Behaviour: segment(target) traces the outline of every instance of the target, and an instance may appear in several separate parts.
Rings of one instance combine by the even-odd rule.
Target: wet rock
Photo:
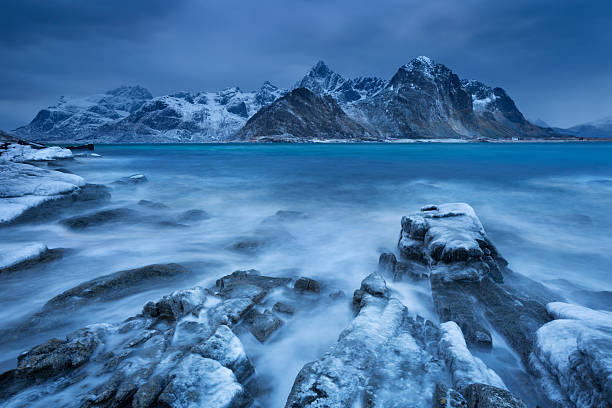
[[[123,186],[134,185],[142,184],[148,182],[148,181],[147,177],[143,174],[136,174],[124,177],[123,177],[113,182],[112,184],[117,185]]]
[[[418,262],[408,261],[400,261],[398,262],[394,254],[390,253],[382,253],[379,259],[378,270],[385,276],[392,277],[394,281],[403,281],[408,279],[413,280],[417,280],[424,279],[429,277],[429,272],[428,268]]]
[[[251,402],[236,379],[232,371],[222,366],[219,362],[193,354],[188,354],[170,374],[168,382],[158,399],[160,405],[174,408],[193,407],[231,408],[247,407]]]
[[[483,384],[471,384],[464,392],[466,400],[470,407],[487,408],[527,408],[526,404],[506,390],[489,385]]]
[[[101,341],[100,338],[102,332],[107,329],[105,326],[91,326],[91,328],[84,329],[73,333],[64,340],[52,339],[20,355],[18,359],[17,368],[21,375],[30,376],[39,379],[49,379],[65,371],[79,367],[88,362]]]
[[[216,289],[216,295],[226,298],[230,298],[247,297],[257,302],[267,295],[270,290],[287,285],[291,280],[287,278],[278,278],[263,276],[256,270],[239,270],[216,281],[215,287]]]
[[[188,210],[179,215],[177,219],[180,222],[196,222],[208,219],[211,217],[206,211],[198,209],[191,209],[193,210]]]
[[[152,209],[167,209],[170,208],[166,205],[160,202],[156,202],[148,200],[139,200],[137,204],[144,207]]]
[[[385,298],[389,296],[389,290],[386,285],[386,283],[382,276],[378,273],[373,273],[369,275],[362,281],[360,289],[365,292],[370,294],[376,297],[385,297]]]
[[[343,290],[338,290],[330,293],[329,296],[332,300],[336,300],[344,298],[346,295]]]
[[[427,207],[421,212],[402,218],[402,229],[398,249],[407,262],[416,262],[427,268],[430,279],[434,304],[441,321],[455,321],[462,330],[468,345],[491,347],[492,337],[486,327],[488,322],[504,336],[526,364],[531,350],[535,331],[549,319],[545,312],[546,296],[538,296],[531,287],[543,287],[534,282],[515,274],[507,267],[507,263],[488,238],[480,221],[471,207],[461,202]]]
[[[7,162],[0,164],[0,224],[5,224],[27,222],[57,217],[67,210],[87,208],[101,203],[107,200],[110,196],[104,187],[88,184],[79,176],[41,168],[25,164]]]
[[[171,295],[165,296],[158,302],[148,302],[143,309],[143,315],[158,318],[163,318],[175,321],[187,315],[198,311],[202,306],[206,298],[206,292],[204,288],[196,287],[195,288],[182,290],[173,292]]]
[[[14,272],[20,270],[26,269],[35,265],[56,260],[63,256],[64,250],[60,249],[48,249],[47,246],[41,243],[32,243],[30,244],[15,244],[3,245],[0,249],[0,273],[5,272]]]
[[[124,220],[134,219],[137,215],[136,211],[126,208],[116,208],[96,212],[79,216],[69,218],[62,221],[62,224],[72,229],[79,230],[103,225]]]
[[[315,280],[309,278],[303,277],[299,277],[296,281],[294,285],[294,290],[299,293],[308,293],[306,292],[315,293],[319,293],[321,290],[321,286],[319,282]]]
[[[437,332],[433,323],[413,320],[409,315],[406,307],[397,299],[389,295],[388,289],[381,287],[380,275],[374,274],[362,281],[362,288],[357,290],[361,306],[351,324],[340,335],[338,341],[319,359],[305,365],[296,378],[286,404],[287,408],[310,407],[346,407],[353,406],[376,407],[420,407],[432,405],[436,384],[448,375],[437,358]]]
[[[278,313],[281,313],[289,315],[293,315],[295,312],[295,307],[291,305],[281,302],[276,302],[273,306],[273,310]]]
[[[252,310],[245,320],[249,327],[250,332],[262,343],[263,343],[278,329],[283,325],[283,321],[277,317],[269,310],[265,310],[263,313],[256,310]]]
[[[263,340],[279,327],[270,311],[259,314],[253,313],[257,302],[264,302],[268,290],[275,288],[293,294],[286,286],[290,279],[265,277],[254,271],[238,271],[220,279],[213,288],[198,287],[174,292],[155,302],[145,304],[142,314],[129,318],[121,324],[92,326],[64,341],[54,340],[33,349],[21,357],[17,368],[0,375],[0,405],[39,404],[53,395],[54,401],[72,401],[73,405],[85,407],[137,407],[144,408],[197,406],[218,407],[248,407],[253,402],[241,382],[256,383],[253,367],[240,341],[231,330],[253,329]],[[252,288],[263,289],[263,295],[245,296]]]
[[[396,256],[392,253],[382,253],[379,258],[379,261],[378,265],[379,269],[382,273],[389,274],[393,275],[393,272],[397,262]]]
[[[248,254],[254,254],[266,247],[267,243],[265,240],[257,237],[243,237],[238,240],[229,246],[229,250],[230,249],[237,252]]]
[[[59,309],[66,308],[75,308],[96,301],[102,301],[119,298],[136,292],[143,289],[143,287],[161,283],[177,277],[187,275],[189,270],[178,264],[154,264],[139,268],[122,271],[117,272],[90,280],[64,292],[47,302],[42,311],[55,312]]]
[[[199,354],[206,358],[214,359],[224,366],[232,370],[239,382],[243,383],[254,373],[254,369],[244,350],[242,344],[229,327],[225,325],[220,325],[213,335],[205,342],[197,345],[193,347],[192,352]]]
[[[458,392],[452,388],[447,387],[444,383],[437,383],[435,389],[433,401],[433,408],[459,408],[468,407],[467,403],[464,397]]]

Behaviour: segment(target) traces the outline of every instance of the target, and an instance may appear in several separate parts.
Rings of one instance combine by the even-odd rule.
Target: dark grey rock
[[[294,290],[299,293],[304,293],[308,292],[313,293],[319,293],[321,290],[321,284],[317,281],[310,278],[301,277],[296,280],[294,286]]]
[[[466,400],[470,407],[487,408],[527,408],[526,404],[522,401],[514,396],[508,391],[488,385],[482,384],[470,384],[464,392]]]
[[[69,308],[74,309],[85,304],[93,302],[115,299],[131,294],[143,289],[144,287],[169,281],[181,276],[187,275],[189,271],[184,267],[178,264],[154,264],[139,268],[117,272],[90,280],[64,292],[47,302],[42,310],[49,313],[56,312],[60,309]]]
[[[62,224],[72,229],[79,230],[108,224],[125,220],[133,220],[139,214],[135,211],[127,208],[115,208],[113,209],[103,210],[83,215],[73,217],[62,220]]]
[[[284,314],[291,315],[295,314],[295,307],[289,304],[288,304],[281,302],[276,302],[273,306],[273,311]]]
[[[253,309],[247,318],[247,322],[250,331],[260,342],[264,342],[278,329],[283,325],[283,321],[277,317],[270,311],[266,310],[262,313]]]
[[[142,184],[148,182],[148,181],[147,177],[143,174],[134,174],[129,176],[123,177],[113,182],[112,184],[122,186],[135,185]]]

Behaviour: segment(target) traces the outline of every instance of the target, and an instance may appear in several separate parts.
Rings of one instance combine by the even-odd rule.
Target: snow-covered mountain
[[[565,129],[559,128],[554,128],[554,130],[560,133],[579,137],[592,138],[612,138],[612,116],[604,118]]]
[[[70,99],[62,98],[56,106],[41,110],[31,123],[14,131],[15,135],[47,142],[94,143],[137,143],[202,142],[224,140],[233,135],[263,106],[267,105],[287,92],[266,81],[258,91],[244,92],[236,87],[217,92],[207,92],[193,93],[183,92],[153,98],[147,90],[141,87],[123,87],[105,94],[79,99]]]
[[[332,98],[338,106],[339,112],[324,98],[307,98],[312,109],[310,113],[286,111],[288,101],[258,116],[256,132],[253,126],[241,135],[260,135],[265,129],[274,130],[294,128],[302,138],[304,129],[336,129],[336,125],[349,119],[359,125],[357,137],[372,138],[525,138],[553,138],[562,136],[550,128],[537,126],[526,120],[513,101],[502,88],[493,88],[475,80],[461,80],[451,69],[428,58],[421,56],[400,67],[390,80],[373,77],[362,77],[347,79],[332,70],[322,61],[317,62],[305,76],[297,82],[294,89],[307,89],[319,96]],[[200,142],[232,140],[255,114],[288,92],[266,81],[258,91],[245,92],[235,87],[218,92],[178,93],[153,98],[147,90],[141,87],[124,87],[99,95],[77,99],[62,98],[56,106],[41,110],[31,123],[13,132],[20,137],[49,142],[91,143],[134,142]],[[296,120],[326,121],[326,123],[303,123],[299,126],[286,126],[287,115],[277,115],[282,110]],[[348,118],[316,117],[315,112],[322,113],[345,112]],[[334,132],[321,132],[331,136]]]
[[[121,120],[137,110],[146,102],[153,98],[150,92],[141,86],[123,86],[101,94],[97,94],[82,98],[61,97],[56,105],[41,110],[29,124],[13,131],[14,134],[25,139],[34,139],[46,142],[71,142],[79,139],[86,140],[92,140],[96,131],[100,126]]]
[[[494,138],[521,137],[556,137],[555,132],[535,126],[527,121],[503,89],[493,88],[475,80],[462,80],[451,70],[427,57],[421,56],[400,67],[389,82],[378,78],[359,78],[349,81],[334,72],[322,62],[318,62],[313,68],[298,84],[320,94],[332,95],[350,117],[385,138],[467,138],[490,137]]]
[[[96,142],[121,142],[125,143],[140,142],[198,142],[223,141],[234,135],[260,108],[269,104],[287,92],[266,81],[259,90],[254,92],[244,92],[236,87],[213,93],[181,93],[153,98],[130,115],[118,121],[101,126],[96,133]]]

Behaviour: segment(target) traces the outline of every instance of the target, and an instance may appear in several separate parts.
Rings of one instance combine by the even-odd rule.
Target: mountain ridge
[[[401,66],[389,80],[364,76],[348,79],[335,72],[322,61],[318,61],[295,85],[291,91],[280,88],[267,81],[257,90],[245,92],[236,87],[216,92],[182,92],[154,97],[143,87],[121,87],[103,94],[82,98],[60,99],[57,105],[41,110],[30,123],[15,130],[16,135],[23,138],[35,138],[44,142],[97,143],[217,142],[243,140],[246,134],[256,135],[256,139],[266,136],[261,132],[294,129],[299,135],[294,139],[307,140],[305,129],[318,129],[311,139],[326,138],[337,139],[333,130],[345,125],[357,132],[353,140],[365,139],[498,138],[552,138],[563,137],[556,130],[537,126],[527,121],[514,102],[502,88],[493,88],[479,81],[461,79],[451,69],[421,55]],[[322,121],[326,123],[289,126],[287,108],[294,103],[308,110],[293,113],[294,120]],[[307,89],[321,98],[315,98],[302,92],[290,101],[279,99],[297,89]],[[321,119],[312,115],[313,111],[324,115]],[[262,120],[264,112],[273,116]],[[265,108],[279,102],[273,110]],[[276,118],[281,122],[273,124],[271,118]],[[257,121],[249,122],[259,112]],[[337,118],[328,115],[336,111]]]

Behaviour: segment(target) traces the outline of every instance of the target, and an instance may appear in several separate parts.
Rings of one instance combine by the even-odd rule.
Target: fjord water
[[[579,289],[612,290],[612,235],[612,143],[431,144],[181,145],[117,145],[95,146],[100,157],[82,157],[62,165],[92,183],[109,184],[120,177],[143,172],[150,182],[130,188],[113,188],[109,208],[128,207],[164,220],[186,210],[201,209],[211,214],[209,219],[183,227],[124,222],[82,231],[70,231],[55,221],[11,226],[2,230],[2,242],[42,242],[51,248],[70,248],[60,261],[3,276],[0,288],[0,329],[10,328],[32,314],[54,296],[85,281],[120,270],[152,264],[173,262],[189,265],[198,273],[135,295],[74,312],[61,328],[42,333],[29,333],[15,342],[0,341],[1,370],[14,366],[18,353],[54,335],[59,336],[89,323],[119,321],[139,312],[146,300],[154,300],[178,288],[213,284],[216,279],[238,269],[256,269],[269,276],[307,276],[344,291],[348,300],[301,312],[263,347],[252,338],[242,338],[248,351],[253,357],[259,374],[270,379],[270,395],[264,406],[281,406],[301,365],[322,355],[352,318],[349,298],[362,279],[375,269],[380,252],[396,248],[401,216],[428,204],[465,201],[473,206],[488,234],[513,269],[564,293],[572,302],[589,302],[576,294]],[[242,237],[255,237],[278,210],[299,211],[307,215],[282,221],[282,234],[258,252],[236,252],[230,246]],[[436,321],[427,284],[397,283],[391,286],[412,312]],[[498,357],[485,357],[514,391],[529,400],[530,389],[511,377],[519,362],[495,362]],[[142,199],[163,203],[169,208],[152,210],[136,205]]]

